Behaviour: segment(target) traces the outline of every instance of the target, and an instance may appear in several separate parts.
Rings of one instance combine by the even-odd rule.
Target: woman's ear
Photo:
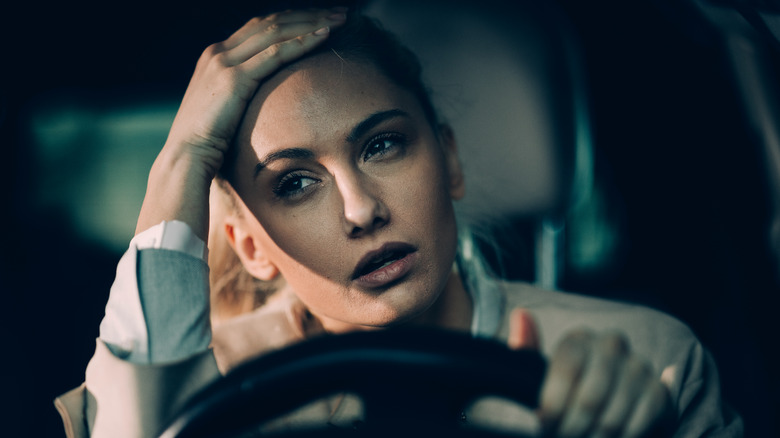
[[[230,215],[224,219],[225,233],[228,241],[246,269],[251,275],[260,280],[267,281],[273,280],[279,274],[279,270],[267,256],[260,243],[254,235],[248,231],[240,219],[234,215]]]
[[[449,183],[450,194],[453,200],[461,200],[465,194],[465,183],[461,165],[457,150],[457,147],[453,131],[449,125],[441,124],[439,127],[439,136],[444,150],[445,158],[445,164],[447,168],[447,172]]]

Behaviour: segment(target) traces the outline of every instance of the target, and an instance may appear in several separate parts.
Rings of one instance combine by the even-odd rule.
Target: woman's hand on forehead
[[[205,240],[208,232],[208,207],[209,187],[223,163],[225,154],[235,135],[248,103],[262,80],[272,74],[281,66],[297,59],[317,46],[328,37],[330,28],[342,25],[346,20],[346,7],[281,12],[264,17],[253,18],[226,40],[209,46],[199,59],[166,141],[151,170],[146,194],[135,233],[143,231],[163,221],[179,220],[188,224],[198,236]]]
[[[344,8],[286,11],[263,17],[255,17],[224,41],[210,45],[200,57],[171,131],[170,141],[211,148],[224,152],[232,140],[247,104],[255,92],[260,82],[285,64],[295,60],[317,46],[327,38],[330,28],[345,23],[346,16]]]

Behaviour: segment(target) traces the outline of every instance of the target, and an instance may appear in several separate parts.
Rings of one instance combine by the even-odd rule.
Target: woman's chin
[[[387,300],[387,295],[380,298],[375,297],[370,304],[366,302],[355,314],[336,317],[320,317],[321,322],[326,331],[333,333],[340,333],[352,331],[363,331],[387,329],[418,323],[423,320],[426,312],[436,300],[437,295],[432,297],[421,297],[422,294],[414,294],[408,295],[402,294],[406,297],[397,297],[404,299],[396,300]]]

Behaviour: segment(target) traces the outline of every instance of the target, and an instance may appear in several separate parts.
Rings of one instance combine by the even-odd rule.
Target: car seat
[[[377,0],[368,3],[366,14],[376,17],[418,55],[440,117],[453,126],[466,179],[466,197],[457,205],[462,220],[491,229],[493,236],[507,236],[506,228],[496,224],[520,220],[532,223],[532,279],[543,287],[556,288],[563,269],[563,239],[567,214],[590,197],[593,188],[592,156],[585,94],[579,55],[562,13],[549,2],[484,2],[452,1]],[[511,270],[517,261],[498,260],[497,269]],[[494,238],[499,247],[506,243],[503,238]]]

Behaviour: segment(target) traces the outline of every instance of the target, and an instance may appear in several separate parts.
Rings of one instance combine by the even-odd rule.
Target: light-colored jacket
[[[56,399],[55,404],[61,414],[68,437],[154,437],[190,396],[240,363],[262,354],[305,339],[305,312],[295,297],[283,297],[267,305],[214,328],[211,350],[179,362],[161,365],[139,365],[117,359],[99,339],[93,357],[88,365],[84,384]],[[541,337],[543,354],[549,354],[567,331],[583,327],[598,331],[619,330],[628,337],[633,351],[651,362],[658,377],[668,386],[678,417],[675,437],[698,437],[705,436],[740,437],[743,427],[740,417],[722,404],[718,374],[712,359],[687,326],[666,314],[644,307],[560,292],[544,291],[524,283],[498,282],[484,278],[499,292],[500,308],[494,338],[507,340],[509,310],[519,306],[528,309],[536,320]],[[340,396],[326,399],[275,421],[272,426],[276,428],[293,427],[301,423],[329,423],[348,427],[362,415],[359,400]],[[465,413],[469,421],[488,426],[534,428],[533,417],[507,402],[486,400],[473,406]],[[193,269],[202,269],[201,265],[193,265]]]

